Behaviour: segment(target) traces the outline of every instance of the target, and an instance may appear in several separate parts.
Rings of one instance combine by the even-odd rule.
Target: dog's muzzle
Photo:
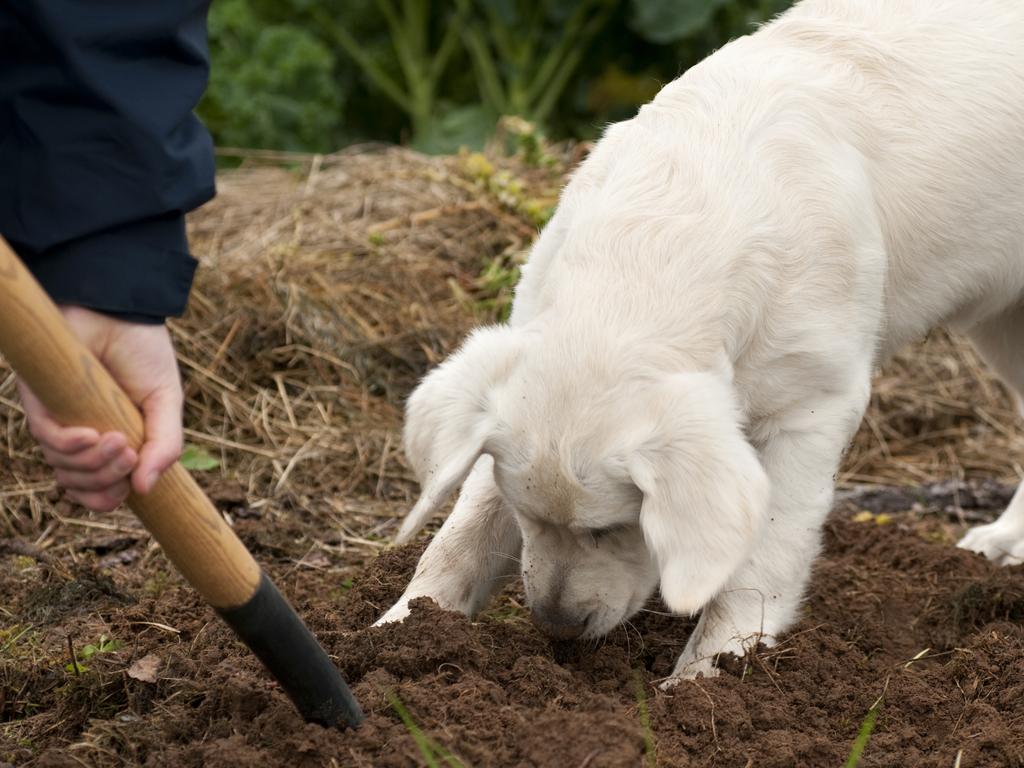
[[[533,622],[542,632],[553,640],[562,641],[568,641],[577,639],[584,633],[586,626],[586,616],[581,620],[575,616],[570,616],[565,612],[558,609],[552,609],[542,606],[532,606],[531,611],[531,618]]]

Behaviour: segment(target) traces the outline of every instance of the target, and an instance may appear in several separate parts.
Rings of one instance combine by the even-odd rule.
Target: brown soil
[[[20,667],[5,667],[0,709],[6,725],[0,760],[35,766],[126,765],[169,766],[407,766],[427,763],[395,705],[404,709],[433,744],[472,766],[834,766],[844,764],[867,712],[877,700],[879,714],[861,766],[952,766],[962,750],[961,766],[1024,765],[1024,573],[1021,568],[999,569],[948,544],[957,526],[944,515],[926,516],[905,510],[941,500],[941,489],[889,492],[881,506],[896,511],[892,520],[854,522],[850,514],[877,505],[878,494],[846,500],[827,527],[825,556],[819,561],[803,619],[784,643],[745,659],[729,659],[721,676],[682,685],[665,694],[655,688],[685,643],[690,621],[646,612],[595,647],[554,648],[533,628],[515,590],[508,591],[475,623],[420,600],[405,624],[376,629],[366,626],[401,592],[419,553],[416,547],[386,551],[355,576],[351,589],[315,569],[296,571],[287,534],[269,569],[343,670],[369,717],[357,732],[340,733],[304,723],[250,655],[174,575],[153,584],[157,556],[141,569],[111,560],[103,576],[96,563],[140,544],[130,534],[89,541],[89,554],[69,571],[57,561],[23,552],[3,558],[2,600],[15,626],[32,624],[34,637],[1,641],[22,650]],[[65,671],[67,635],[77,647],[102,632],[125,643],[119,650],[93,656],[81,676]],[[148,654],[160,660],[155,683],[131,679],[126,670]],[[1006,493],[990,489],[961,498],[1003,501]]]

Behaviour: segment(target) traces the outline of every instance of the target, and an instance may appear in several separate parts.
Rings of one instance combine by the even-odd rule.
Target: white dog
[[[448,609],[473,614],[520,564],[530,608],[541,627],[557,638],[600,637],[640,608],[657,586],[672,611],[702,615],[671,680],[715,673],[714,657],[775,639],[794,623],[831,500],[836,469],[867,405],[872,369],[890,353],[941,324],[962,330],[1017,394],[1024,394],[1024,4],[1018,0],[806,0],[754,34],[731,43],[663,89],[634,119],[611,126],[565,189],[557,212],[531,251],[508,325],[479,329],[417,388],[408,404],[405,448],[424,490],[397,538],[408,541],[461,484],[456,508],[427,549],[406,592],[380,621],[403,619],[412,598],[427,595]],[[960,545],[1010,563],[1024,560],[1024,493],[1019,491],[998,522],[972,530]]]

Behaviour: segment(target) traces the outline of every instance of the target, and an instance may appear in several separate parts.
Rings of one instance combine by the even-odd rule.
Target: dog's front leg
[[[453,511],[422,555],[412,579],[401,598],[377,621],[376,625],[404,619],[409,614],[408,602],[418,597],[430,597],[443,608],[473,616],[508,578],[518,573],[521,548],[521,534],[513,516],[500,496],[493,479],[493,460],[488,456],[482,456],[465,482]]]
[[[747,563],[736,572],[724,590],[703,609],[702,615],[672,673],[661,687],[668,688],[684,679],[717,675],[716,658],[723,653],[741,655],[761,642],[770,645],[795,622],[812,563],[820,548],[820,528],[831,507],[835,474],[843,452],[856,429],[867,403],[868,383],[858,393],[809,406],[783,420],[769,432],[759,456],[773,486],[768,519]]]

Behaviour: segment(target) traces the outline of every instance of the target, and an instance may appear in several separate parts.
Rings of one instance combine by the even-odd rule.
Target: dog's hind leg
[[[1008,387],[1016,398],[1019,411],[1024,415],[1024,308],[1019,307],[970,329],[969,336],[977,350]],[[1006,565],[1024,563],[1024,484],[1013,495],[1007,508],[995,522],[973,528],[958,543],[959,547],[981,553],[995,562]]]
[[[488,601],[495,591],[520,570],[521,536],[518,526],[499,493],[493,479],[493,459],[484,455],[478,461],[465,482],[453,511],[422,555],[412,579],[401,598],[377,621],[377,625],[404,619],[409,613],[408,602],[418,597],[430,597],[443,608],[473,615]]]

